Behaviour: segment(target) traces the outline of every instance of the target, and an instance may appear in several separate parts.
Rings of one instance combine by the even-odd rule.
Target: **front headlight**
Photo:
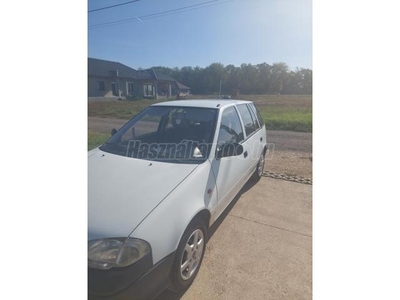
[[[111,239],[101,239],[89,241],[88,258],[89,267],[99,269],[107,270],[113,267],[126,267],[138,261],[150,252],[150,244],[143,240],[130,238],[126,239],[118,239],[115,238]]]

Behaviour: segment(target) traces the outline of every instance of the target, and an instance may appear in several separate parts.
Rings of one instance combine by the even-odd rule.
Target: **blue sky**
[[[238,66],[242,63],[256,64],[265,62],[269,64],[276,62],[286,62],[290,68],[312,68],[312,0],[220,0],[201,6],[197,6],[193,10],[157,17],[134,21],[116,25],[90,29],[88,31],[88,57],[117,61],[134,68],[148,68],[152,66],[180,67],[185,66],[196,66],[205,67],[214,62],[218,62],[225,65],[232,64]],[[137,2],[88,14],[88,27],[98,24],[139,17],[207,2],[211,0],[141,0]],[[88,10],[95,9],[130,1],[128,0],[88,0]]]

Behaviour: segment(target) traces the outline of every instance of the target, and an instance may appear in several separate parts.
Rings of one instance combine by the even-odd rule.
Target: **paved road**
[[[183,294],[177,295],[167,290],[160,295],[156,300],[171,300],[180,299],[187,300],[218,299],[234,300],[251,299],[282,299],[299,300],[312,298],[312,211],[311,186],[302,184],[268,178],[262,178],[260,182],[255,185],[247,184],[239,195],[230,206],[228,212],[223,215],[212,228],[212,235],[207,246],[202,266],[196,279],[190,288]]]
[[[269,130],[267,133],[267,139],[269,143],[274,143],[276,151],[282,151],[286,152],[290,151],[297,152],[312,153],[312,133],[304,132],[281,131],[277,131]]]
[[[110,134],[113,128],[118,129],[124,125],[127,121],[127,120],[116,119],[110,118],[90,117],[88,117],[88,127],[89,131],[95,132],[102,133]]]

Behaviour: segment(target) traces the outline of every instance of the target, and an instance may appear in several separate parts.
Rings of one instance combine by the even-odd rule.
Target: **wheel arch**
[[[176,247],[177,247],[180,241],[186,230],[192,223],[198,221],[196,220],[200,220],[203,221],[206,228],[208,231],[211,218],[211,212],[206,208],[202,208],[202,209],[193,215],[191,219],[187,223],[185,227],[180,234],[180,237],[178,241],[177,242]],[[206,234],[207,236],[207,231]]]
[[[192,222],[197,219],[200,219],[204,221],[204,225],[205,224],[207,229],[209,228],[211,217],[211,212],[207,209],[205,208],[200,211],[192,218],[191,222]],[[190,222],[188,225],[189,226]]]

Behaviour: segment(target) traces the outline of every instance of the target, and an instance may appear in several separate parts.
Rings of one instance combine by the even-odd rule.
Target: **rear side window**
[[[259,111],[254,105],[255,104],[250,104],[250,106],[255,113],[256,113],[259,123],[261,127],[264,125],[264,122],[261,115]]]
[[[258,130],[260,127],[259,122],[258,124],[257,118],[253,109],[251,106],[252,105],[248,105],[249,110],[250,110],[254,125],[256,130]]]
[[[245,130],[247,136],[251,135],[256,129],[256,128],[254,125],[254,121],[248,108],[246,104],[241,104],[237,106],[238,109],[244,124]]]
[[[244,140],[244,136],[242,128],[238,114],[234,107],[229,107],[224,110],[222,115],[221,124],[218,139],[218,146],[228,143],[236,142],[238,143]]]

